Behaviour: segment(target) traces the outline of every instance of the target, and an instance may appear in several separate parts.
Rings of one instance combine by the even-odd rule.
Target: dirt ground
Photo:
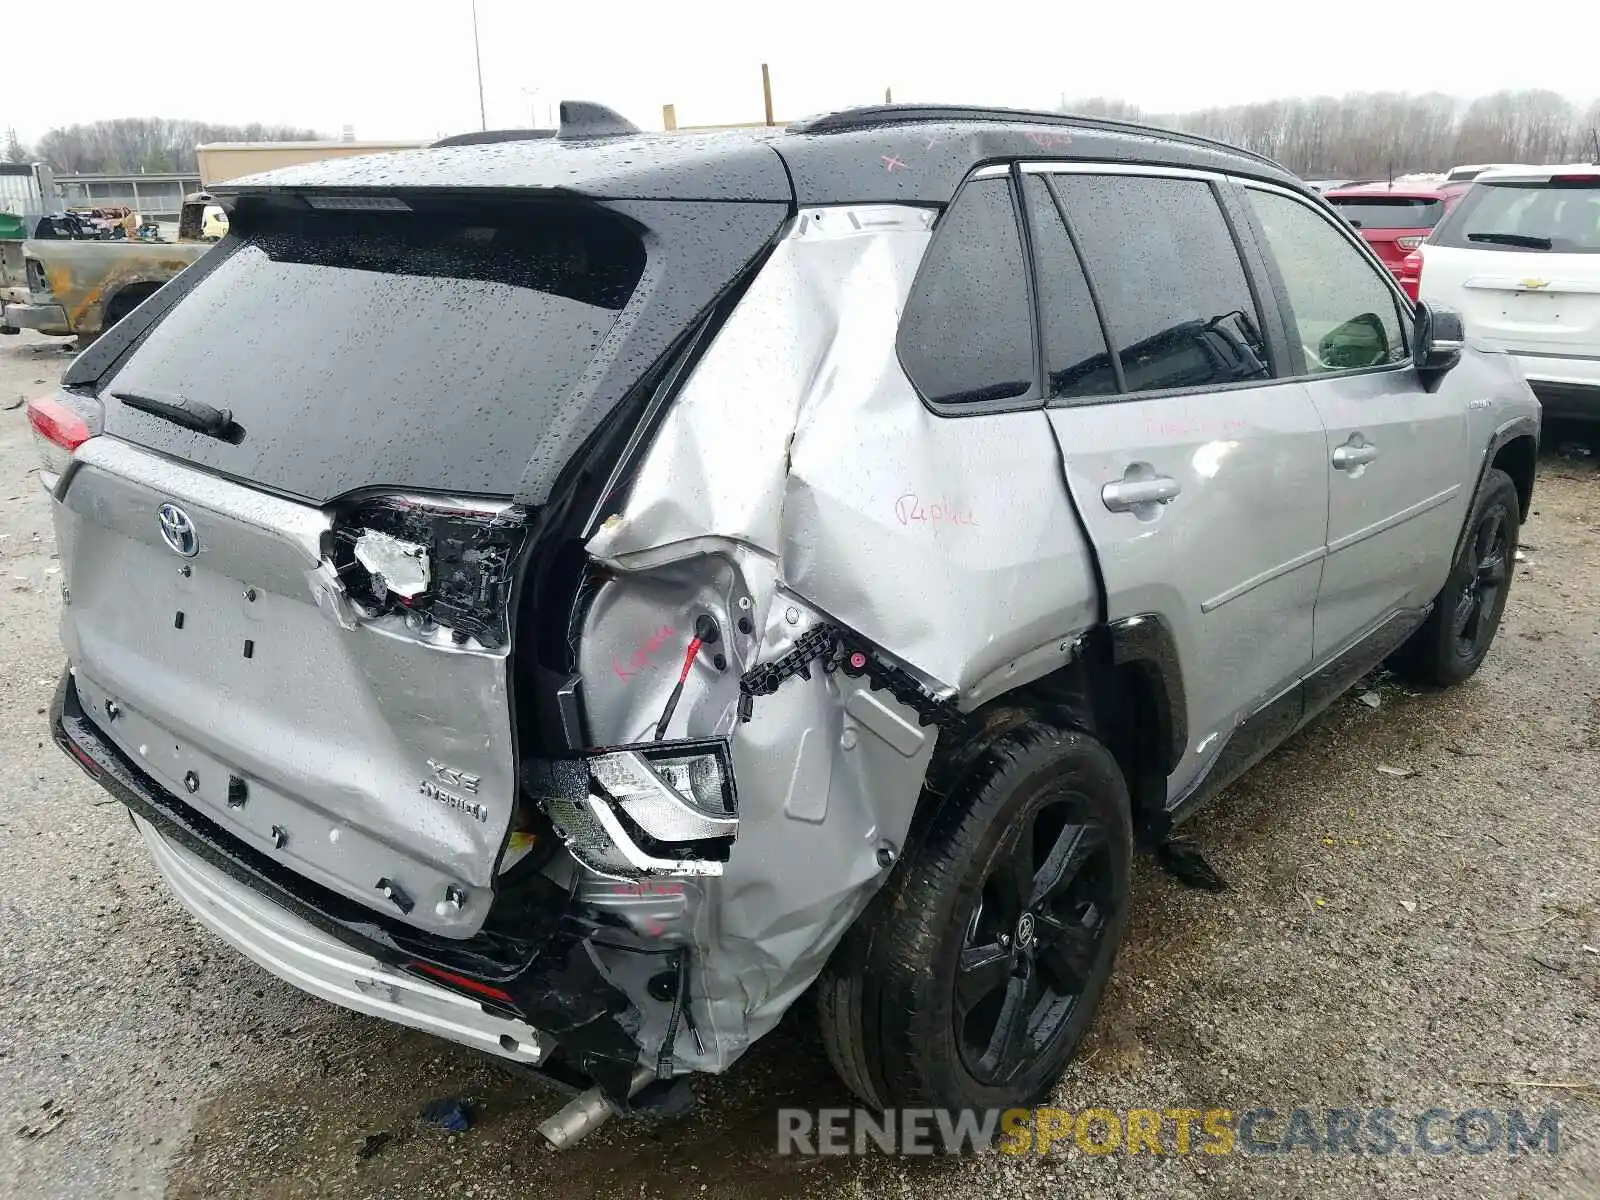
[[[0,340],[0,798],[0,1194],[18,1197],[560,1197],[1137,1196],[1179,1197],[1600,1196],[1600,456],[1558,451],[1566,436],[1551,429],[1506,623],[1482,672],[1453,693],[1413,695],[1391,679],[1370,680],[1194,820],[1190,832],[1232,887],[1220,895],[1187,890],[1145,862],[1136,876],[1134,917],[1115,978],[1086,1046],[1054,1094],[1063,1108],[1380,1108],[1559,1112],[1558,1153],[1482,1154],[1086,1155],[1068,1142],[1046,1158],[793,1158],[776,1154],[776,1109],[847,1105],[806,1022],[796,1014],[726,1077],[699,1082],[697,1109],[674,1120],[614,1122],[569,1153],[544,1151],[533,1131],[563,1098],[468,1052],[304,997],[215,941],[167,895],[123,813],[50,744],[44,712],[63,660],[56,636],[59,568],[24,412],[9,405],[54,383],[70,358],[50,342],[26,335]],[[442,1095],[468,1099],[473,1127],[451,1136],[417,1120],[422,1104]]]

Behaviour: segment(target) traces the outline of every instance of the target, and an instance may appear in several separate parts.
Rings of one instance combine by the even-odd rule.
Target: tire
[[[1511,585],[1520,524],[1520,500],[1511,477],[1493,467],[1487,473],[1467,526],[1467,534],[1445,585],[1435,599],[1432,613],[1392,658],[1391,665],[1399,674],[1416,681],[1446,688],[1463,681],[1477,672],[1498,630]]]
[[[840,1078],[866,1105],[879,1107],[1006,1108],[1033,1103],[1047,1094],[1065,1068],[1098,1007],[1127,923],[1132,849],[1130,804],[1126,780],[1109,750],[1084,733],[1029,723],[990,748],[967,778],[934,812],[924,833],[912,843],[883,890],[839,946],[817,984],[817,1008],[824,1046]]]

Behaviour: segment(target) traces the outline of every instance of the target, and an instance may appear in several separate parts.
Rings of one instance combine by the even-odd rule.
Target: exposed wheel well
[[[102,320],[102,329],[109,328],[162,286],[160,282],[142,282],[128,284],[116,292],[106,303]]]
[[[1136,835],[1161,828],[1166,805],[1166,782],[1170,767],[1170,714],[1165,713],[1166,694],[1150,665],[1139,661],[1114,664],[1107,639],[1092,635],[1074,661],[1041,678],[998,697],[974,710],[953,736],[943,736],[928,773],[927,796],[934,801],[919,807],[917,825],[946,797],[955,792],[984,760],[986,752],[1007,735],[1033,721],[1085,731],[1109,748],[1124,773],[1133,807],[1131,815]]]
[[[1536,444],[1532,436],[1525,435],[1514,438],[1499,449],[1490,465],[1504,472],[1512,479],[1518,494],[1521,521],[1525,521],[1529,515],[1536,468]]]

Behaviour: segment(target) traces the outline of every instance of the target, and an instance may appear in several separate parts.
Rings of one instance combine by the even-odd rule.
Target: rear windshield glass
[[[1344,219],[1357,228],[1384,229],[1431,229],[1438,221],[1443,212],[1443,201],[1436,199],[1418,198],[1348,199],[1329,197],[1330,202]]]
[[[109,432],[289,495],[320,501],[366,485],[502,495],[512,492],[551,415],[589,362],[640,278],[645,252],[627,225],[601,211],[537,203],[497,208],[459,206],[426,212],[274,212],[234,221],[242,242],[158,324],[106,388]],[[232,441],[198,435],[111,399],[119,393],[148,393],[230,410],[243,435]]]
[[[1579,182],[1523,183],[1477,183],[1464,197],[1448,222],[1439,230],[1435,240],[1446,245],[1490,250],[1571,253],[1600,253],[1600,182],[1592,180]]]

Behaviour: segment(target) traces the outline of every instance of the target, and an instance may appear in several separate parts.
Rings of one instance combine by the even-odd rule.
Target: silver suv
[[[772,131],[644,136],[598,105],[567,105],[559,137],[466,144],[292,168],[229,185],[230,236],[77,360],[60,392],[30,409],[48,459],[66,582],[63,633],[69,660],[54,715],[58,742],[123,803],[171,886],[201,921],[271,971],[324,998],[586,1084],[619,1107],[659,1079],[726,1069],[808,991],[839,1074],[871,1106],[1007,1107],[1046,1093],[1095,1012],[1128,918],[1130,861],[1381,661],[1440,685],[1472,675],[1495,636],[1533,483],[1540,410],[1513,360],[1465,342],[1457,317],[1410,303],[1362,242],[1316,195],[1272,162],[1198,138],[1099,121],[969,109],[863,108]]]

